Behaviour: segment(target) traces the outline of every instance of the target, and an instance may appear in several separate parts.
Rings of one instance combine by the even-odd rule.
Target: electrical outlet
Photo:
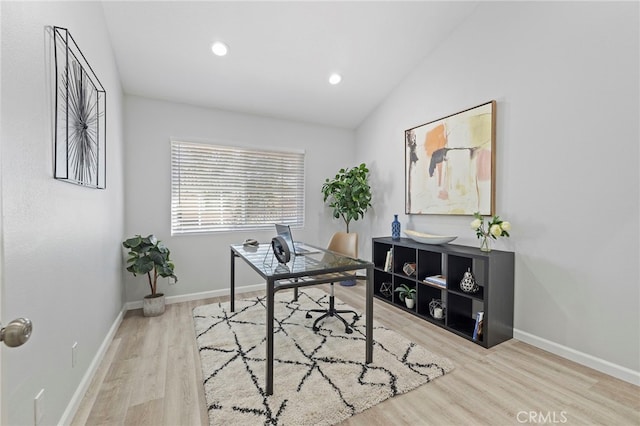
[[[34,426],[39,426],[44,424],[43,420],[44,418],[44,409],[43,402],[44,388],[34,397]]]
[[[71,364],[72,368],[76,367],[77,355],[78,342],[74,342],[71,349],[72,349],[71,353],[72,357]]]

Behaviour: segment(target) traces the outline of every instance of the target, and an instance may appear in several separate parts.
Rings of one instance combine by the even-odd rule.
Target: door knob
[[[30,338],[32,331],[32,321],[26,318],[19,318],[12,321],[5,327],[0,330],[0,341],[3,341],[8,347],[16,347],[22,345]]]

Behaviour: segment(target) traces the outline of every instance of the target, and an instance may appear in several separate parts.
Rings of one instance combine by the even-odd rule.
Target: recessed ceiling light
[[[329,79],[329,83],[333,85],[335,85],[341,82],[342,78],[340,74],[334,73],[330,75]]]
[[[228,53],[228,49],[227,45],[221,42],[218,41],[213,43],[211,49],[214,54],[218,56],[224,56]]]

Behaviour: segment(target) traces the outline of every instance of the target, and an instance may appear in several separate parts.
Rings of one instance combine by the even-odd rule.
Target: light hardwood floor
[[[640,425],[640,388],[515,340],[511,340],[487,350],[386,304],[375,300],[374,319],[430,350],[453,361],[455,368],[451,373],[413,391],[390,399],[346,420],[343,425],[500,425],[545,424],[586,425]],[[191,310],[199,305],[229,300],[223,297],[169,305],[162,317],[144,318],[139,309],[127,313],[74,418],[72,425],[208,425],[208,419],[202,386],[199,356],[196,348]],[[360,310],[364,308],[364,284],[360,282],[355,287],[336,287],[337,297]],[[236,297],[256,296],[261,293],[248,293]]]

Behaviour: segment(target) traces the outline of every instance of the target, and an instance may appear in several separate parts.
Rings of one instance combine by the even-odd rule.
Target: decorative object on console
[[[404,301],[407,308],[412,309],[415,304],[416,288],[410,288],[407,284],[402,284],[397,288],[396,287],[395,292],[398,292],[399,298],[402,301]]]
[[[157,293],[157,280],[159,276],[173,279],[176,283],[178,280],[174,272],[174,265],[170,259],[170,250],[152,234],[144,238],[140,235],[137,235],[124,241],[122,244],[125,248],[129,249],[126,269],[135,276],[139,274],[146,274],[148,278],[151,293],[143,298],[143,316],[160,316],[165,310],[165,302],[164,293]]]
[[[458,237],[456,236],[446,236],[423,233],[412,230],[405,230],[404,232],[408,237],[417,242],[425,244],[445,244],[454,240]]]
[[[446,285],[447,281],[446,276],[445,276],[441,274],[437,274],[437,275],[428,276],[424,278],[423,282],[443,288],[446,288],[447,284]]]
[[[391,225],[391,229],[392,239],[394,240],[398,240],[400,239],[401,225],[399,221],[398,220],[398,215],[394,213],[394,219]]]
[[[485,228],[484,217],[478,212],[474,212],[474,219],[469,226],[476,231],[476,235],[481,241],[480,251],[488,252],[492,251],[489,244],[489,238],[496,239],[501,236],[509,237],[509,231],[511,231],[511,224],[507,221],[503,221],[500,217],[496,215],[489,221]]]
[[[403,266],[403,272],[408,276],[413,276],[416,272],[416,263],[409,262],[405,262]]]
[[[388,282],[382,282],[380,288],[380,293],[384,296],[388,298],[391,298],[393,293],[392,288],[392,283]]]
[[[476,319],[473,332],[472,338],[474,341],[478,340],[482,340],[483,328],[484,313],[483,311],[479,311],[476,315]]]
[[[106,188],[106,92],[73,38],[67,29],[55,26],[53,30],[55,66],[55,119],[54,178],[79,185],[100,189]]]
[[[470,268],[468,268],[467,272],[465,272],[462,279],[460,283],[460,287],[463,292],[468,293],[477,293],[479,289],[479,286],[476,281],[475,278],[471,272]]]
[[[384,269],[385,272],[392,272],[393,268],[393,248],[392,248],[387,251],[385,260]]]
[[[439,299],[432,299],[430,303],[429,304],[429,312],[432,318],[440,320],[444,319],[445,315],[445,310],[443,306],[442,301]]]
[[[283,237],[277,236],[272,239],[271,246],[274,254],[276,258],[280,264],[286,264],[291,258],[291,253],[288,245]]]
[[[405,132],[405,213],[410,214],[450,214],[454,215],[469,214],[478,210],[483,214],[493,214],[495,202],[495,120],[496,101],[491,101],[483,104],[407,130]]]

